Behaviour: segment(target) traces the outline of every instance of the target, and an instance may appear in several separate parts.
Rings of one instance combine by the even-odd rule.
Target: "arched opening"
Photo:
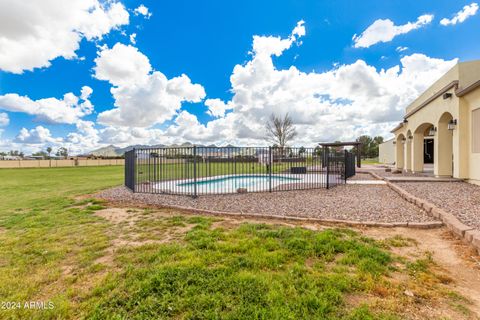
[[[405,148],[405,169],[408,171],[412,171],[412,138],[413,138],[410,130],[408,130],[407,133],[406,139],[406,143],[404,144]]]
[[[404,169],[404,156],[405,158],[404,152],[405,144],[404,146],[405,140],[406,140],[404,134],[399,134],[401,135],[398,135],[395,141],[395,145],[396,155],[395,159],[396,163],[396,168],[402,170]]]
[[[437,166],[435,174],[438,176],[452,176],[454,164],[453,159],[453,131],[449,129],[449,123],[453,121],[453,117],[450,113],[446,112],[440,117],[438,122],[437,131],[437,153],[435,159]]]
[[[413,153],[412,157],[413,165],[412,172],[433,172],[434,159],[435,151],[434,145],[435,133],[435,128],[433,124],[429,123],[423,123],[415,129],[414,133],[412,137],[412,147]]]

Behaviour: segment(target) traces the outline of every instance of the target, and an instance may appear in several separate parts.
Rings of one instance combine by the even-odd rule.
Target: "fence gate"
[[[132,150],[125,153],[125,186],[131,190],[131,191],[135,192],[135,170],[136,166],[135,159],[135,149]]]

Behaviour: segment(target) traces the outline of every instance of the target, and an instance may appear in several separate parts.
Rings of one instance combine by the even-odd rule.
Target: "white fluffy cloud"
[[[378,19],[364,31],[363,31],[361,35],[354,35],[353,38],[355,48],[367,48],[375,44],[382,42],[390,42],[395,37],[402,34],[405,34],[416,29],[418,29],[432,22],[434,16],[430,14],[424,14],[426,15],[419,16],[415,22],[409,22],[403,25],[396,26],[390,19]]]
[[[33,100],[26,96],[21,96],[15,93],[0,95],[0,109],[12,112],[21,112],[36,116],[36,120],[49,123],[57,123],[74,124],[81,118],[92,113],[93,111],[93,106],[89,100],[88,100],[93,90],[87,86],[82,87],[80,96],[77,96],[70,92],[65,94],[62,99],[52,98],[46,98],[37,100]]]
[[[152,14],[149,10],[145,5],[141,4],[134,10],[134,14],[137,15],[142,15],[146,18],[148,19],[149,18],[153,15]]]
[[[422,54],[413,54],[402,58],[399,64],[387,69],[378,69],[361,60],[345,65],[337,65],[334,69],[321,73],[300,71],[294,66],[282,70],[276,69],[271,56],[279,56],[294,43],[289,38],[262,37],[256,36],[253,41],[252,59],[243,65],[235,65],[231,78],[232,100],[224,102],[218,99],[208,99],[205,103],[209,109],[208,113],[222,117],[223,108],[233,109],[223,118],[219,118],[202,125],[194,115],[183,111],[176,119],[174,124],[165,131],[166,135],[193,142],[208,143],[221,141],[248,144],[264,144],[265,123],[272,112],[281,115],[288,112],[296,124],[299,133],[295,145],[314,145],[321,141],[348,140],[355,138],[362,134],[386,134],[403,115],[405,107],[432,83],[457,63],[456,59],[448,61],[428,57]]]
[[[115,108],[99,114],[98,121],[105,125],[117,126],[148,127],[170,120],[180,109],[183,102],[201,102],[205,96],[205,90],[201,85],[192,83],[189,77],[184,74],[175,78],[169,79],[162,73],[158,71],[152,71],[148,58],[132,46],[118,43],[112,48],[102,48],[95,62],[94,72],[97,79],[109,81],[112,85],[111,92],[115,100]]]
[[[232,103],[226,104],[220,99],[207,99],[206,101],[205,99],[205,104],[208,108],[208,109],[207,113],[212,116],[215,117],[224,117],[226,112],[227,111],[233,109]]]
[[[129,39],[131,44],[135,45],[136,43],[136,38],[137,34],[136,33],[132,33],[131,35],[130,33]]]
[[[8,114],[4,113],[0,113],[0,127],[3,127],[8,125],[9,123],[9,119]]]
[[[414,54],[403,57],[399,64],[387,69],[378,69],[361,60],[345,65],[337,65],[334,69],[320,73],[299,71],[295,66],[284,69],[277,69],[272,60],[272,56],[280,56],[306,33],[302,20],[287,38],[264,36],[253,36],[251,59],[245,63],[234,67],[230,79],[233,96],[231,100],[211,99],[204,100],[208,113],[217,119],[201,124],[196,116],[180,108],[169,109],[168,117],[174,117],[173,123],[164,130],[148,127],[158,115],[150,110],[164,109],[163,105],[149,104],[149,95],[159,90],[144,90],[144,99],[126,103],[119,96],[132,97],[125,92],[134,92],[135,97],[140,87],[144,88],[156,72],[150,72],[146,79],[140,77],[140,84],[127,83],[112,88],[116,101],[118,113],[125,118],[107,123],[109,127],[98,130],[101,143],[127,144],[134,143],[156,144],[161,143],[178,143],[186,141],[205,144],[210,143],[224,144],[229,143],[259,145],[264,144],[265,124],[271,113],[282,114],[289,112],[296,124],[299,134],[294,144],[299,145],[314,145],[320,141],[349,140],[364,134],[387,134],[403,115],[405,107],[432,83],[456,63],[456,59],[448,61],[428,57],[422,54]],[[142,55],[137,50],[134,55]],[[132,74],[129,79],[137,79]]]
[[[51,134],[49,129],[42,126],[37,126],[36,128],[29,130],[25,128],[22,128],[19,133],[15,138],[15,142],[26,144],[36,144],[55,143],[63,141],[61,138],[53,138]]]
[[[94,75],[97,79],[109,81],[113,86],[133,86],[138,83],[139,84],[147,82],[149,74],[152,69],[148,58],[133,46],[117,43],[110,49],[107,47],[102,47],[98,54],[98,56],[95,60]]]
[[[0,70],[15,73],[21,73],[26,70],[31,70],[35,68],[48,67],[53,59],[60,57],[68,59],[76,58],[76,51],[79,47],[80,41],[84,38],[88,40],[99,39],[113,29],[129,23],[129,15],[123,4],[116,1],[82,0],[55,0],[33,1],[3,0],[0,3]]]
[[[469,5],[465,5],[462,10],[458,11],[451,19],[445,18],[443,18],[440,22],[441,25],[446,26],[451,25],[455,25],[458,23],[462,23],[468,18],[475,15],[477,12],[479,8],[478,4],[474,2]]]
[[[282,115],[287,112],[291,115],[299,133],[293,145],[313,146],[321,141],[350,140],[364,134],[375,135],[388,133],[401,118],[407,105],[455,64],[457,60],[443,60],[416,53],[402,57],[399,63],[387,69],[378,69],[362,60],[349,64],[337,64],[333,69],[322,72],[304,72],[293,66],[279,70],[272,60],[300,42],[305,32],[303,21],[299,23],[288,37],[253,36],[251,57],[247,62],[234,67],[230,78],[232,98],[227,101],[213,98],[205,100],[207,111],[214,119],[202,124],[195,115],[182,109],[182,101],[201,101],[206,96],[202,86],[193,84],[186,75],[168,80],[162,73],[153,70],[148,59],[134,47],[118,44],[111,48],[102,48],[96,61],[95,76],[112,84],[111,91],[115,100],[115,108],[101,113],[97,119],[105,126],[97,126],[92,122],[80,120],[76,121],[76,131],[71,133],[62,141],[43,132],[44,142],[51,144],[66,145],[69,149],[84,152],[106,144],[125,146],[132,144],[162,144],[181,143],[186,141],[203,144],[219,144],[264,145],[265,123],[272,113]],[[34,137],[41,134],[27,130],[15,141],[43,141]],[[161,128],[154,126],[167,120],[172,122]],[[80,96],[89,97],[91,90],[84,89]]]

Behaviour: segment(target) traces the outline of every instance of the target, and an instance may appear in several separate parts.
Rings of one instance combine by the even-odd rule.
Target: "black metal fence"
[[[355,157],[350,151],[340,151],[330,148],[228,147],[193,147],[146,148],[134,149],[125,153],[125,185],[134,192],[143,193],[155,193],[178,194],[196,196],[206,194],[220,194],[254,192],[267,192],[324,188],[328,188],[345,183],[347,178],[355,174]]]

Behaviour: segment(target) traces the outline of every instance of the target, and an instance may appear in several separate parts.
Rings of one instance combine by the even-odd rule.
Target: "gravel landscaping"
[[[133,193],[124,187],[118,187],[99,192],[95,197],[125,205],[142,205],[163,207],[174,206],[189,207],[189,208],[237,213],[266,215],[289,216],[371,222],[403,223],[408,222],[431,222],[436,220],[404,200],[394,191],[387,186],[381,185],[342,185],[329,189],[323,189],[267,193],[254,193],[227,195],[204,195],[195,199],[187,196],[181,196],[157,194],[145,194]]]
[[[395,184],[418,197],[422,198],[443,209],[455,215],[460,221],[469,226],[480,229],[480,187],[469,183],[461,182],[404,182]]]

